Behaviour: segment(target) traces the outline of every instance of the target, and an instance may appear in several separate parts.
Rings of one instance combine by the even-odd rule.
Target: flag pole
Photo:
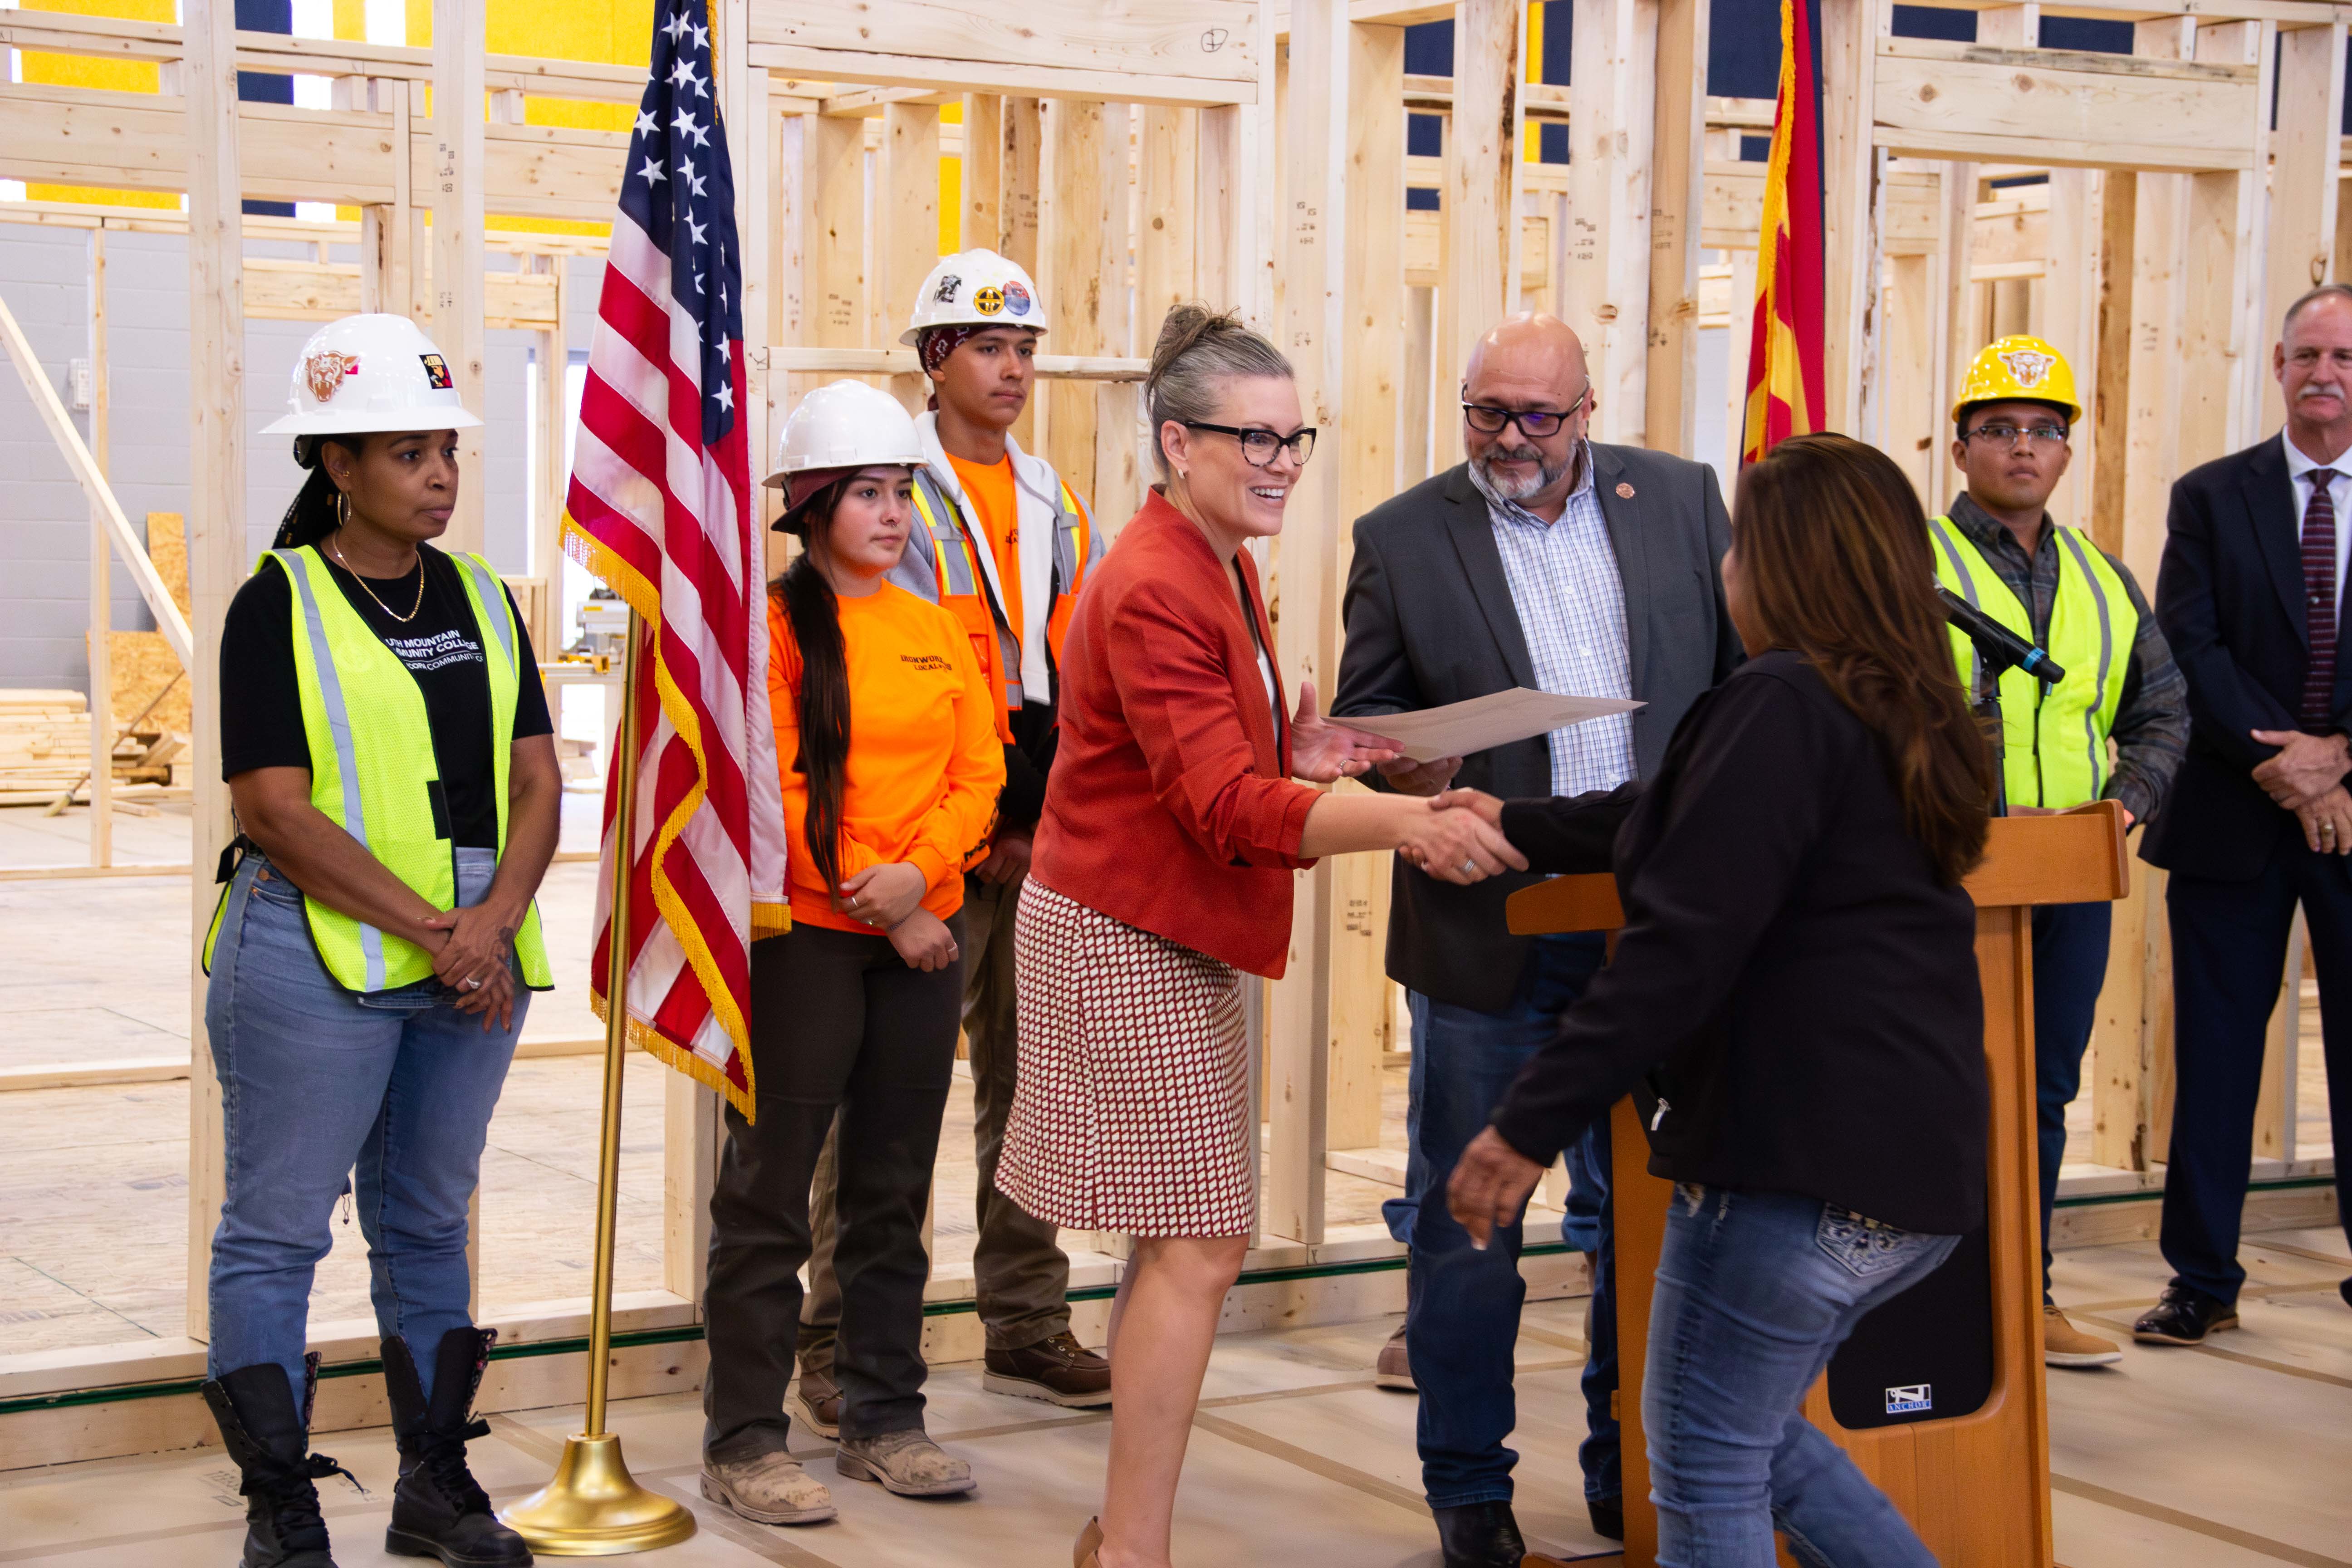
[[[633,607],[629,616],[613,776],[612,861],[605,984],[606,1033],[584,1432],[568,1436],[553,1478],[546,1487],[499,1512],[500,1521],[524,1537],[534,1552],[551,1555],[619,1555],[651,1550],[684,1541],[695,1533],[695,1516],[676,1500],[649,1491],[634,1481],[624,1460],[618,1437],[605,1430],[608,1385],[624,1066],[626,1046],[633,827],[638,766],[638,673],[643,620]]]

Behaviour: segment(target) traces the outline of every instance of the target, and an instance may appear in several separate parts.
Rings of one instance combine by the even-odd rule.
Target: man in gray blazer
[[[1643,709],[1469,756],[1384,764],[1373,785],[1425,795],[1460,784],[1507,799],[1607,791],[1654,772],[1684,712],[1742,658],[1717,575],[1729,529],[1712,468],[1671,456],[1588,441],[1592,389],[1580,340],[1556,317],[1528,313],[1503,321],[1474,349],[1462,387],[1467,461],[1410,489],[1359,519],[1344,608],[1346,637],[1332,716],[1365,719],[1454,702],[1520,687],[1643,701]],[[1601,963],[1600,937],[1519,938],[1507,933],[1504,901],[1533,877],[1506,875],[1466,887],[1445,884],[1401,861],[1395,867],[1386,970],[1409,991],[1412,1025],[1411,1144],[1405,1196],[1385,1205],[1391,1232],[1411,1247],[1405,1341],[1382,1352],[1381,1382],[1420,1390],[1419,1447],[1448,1568],[1517,1564],[1524,1548],[1510,1510],[1513,1350],[1524,1289],[1517,1272],[1519,1229],[1480,1255],[1445,1210],[1445,1181],[1469,1139]],[[1570,1242],[1593,1253],[1596,1289],[1585,1382],[1590,1435],[1581,1454],[1595,1530],[1622,1538],[1607,1178],[1607,1125],[1570,1152]]]

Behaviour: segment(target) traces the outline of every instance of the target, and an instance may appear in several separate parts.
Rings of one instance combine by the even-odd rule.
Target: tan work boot
[[[2074,1328],[2061,1310],[2045,1304],[2042,1330],[2045,1365],[2060,1367],[2085,1367],[2110,1364],[2122,1361],[2122,1352],[2116,1343]]]
[[[803,1420],[815,1432],[829,1439],[837,1439],[844,1398],[828,1368],[823,1371],[814,1370],[803,1363],[796,1390]]]
[[[877,1482],[893,1494],[916,1497],[953,1495],[971,1490],[976,1485],[968,1463],[945,1453],[919,1427],[862,1439],[842,1438],[835,1455],[835,1468],[843,1478]]]
[[[1375,1384],[1381,1388],[1417,1393],[1417,1384],[1412,1374],[1407,1348],[1405,1325],[1401,1321],[1381,1350],[1376,1360]]]
[[[724,1504],[743,1517],[765,1524],[809,1524],[833,1519],[837,1514],[827,1488],[784,1452],[771,1452],[742,1460],[719,1463],[705,1458],[699,1487],[705,1499]]]

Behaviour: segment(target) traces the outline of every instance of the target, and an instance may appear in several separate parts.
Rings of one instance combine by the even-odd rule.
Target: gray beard
[[[1559,466],[1546,462],[1540,450],[1531,446],[1508,448],[1490,447],[1486,456],[1468,459],[1475,484],[1488,498],[1515,503],[1523,501],[1557,483],[1571,471],[1576,458],[1573,447]],[[1539,469],[1536,478],[1507,479],[1495,473],[1490,465],[1496,460],[1532,460]]]

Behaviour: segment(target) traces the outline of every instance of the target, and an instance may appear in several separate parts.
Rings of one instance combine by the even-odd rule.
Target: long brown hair
[[[1787,438],[1743,472],[1738,485],[1735,533],[1738,574],[1747,599],[1776,647],[1798,652],[1879,740],[1911,834],[1922,844],[1942,881],[1955,884],[1982,858],[1994,778],[1989,746],[1964,703],[1946,625],[1934,593],[1934,570],[1925,515],[1906,477],[1884,453],[1844,436],[1823,433]]]
[[[805,545],[783,574],[770,584],[771,595],[785,612],[800,656],[802,669],[796,701],[801,750],[793,765],[805,776],[809,801],[803,834],[829,891],[837,893],[841,883],[841,834],[851,720],[849,689],[837,598],[829,582],[813,563],[814,551],[826,547],[834,511],[846,489],[846,474],[807,502],[803,523]]]

